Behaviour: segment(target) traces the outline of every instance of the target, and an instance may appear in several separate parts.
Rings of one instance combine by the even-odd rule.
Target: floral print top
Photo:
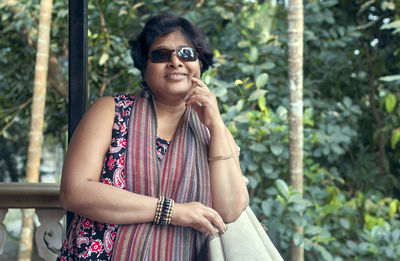
[[[111,260],[112,251],[114,242],[117,232],[118,225],[101,223],[75,214],[67,233],[66,239],[64,241],[57,260],[65,261],[80,260]],[[125,152],[127,143],[129,120],[133,102],[133,95],[119,94],[114,97],[115,101],[115,114],[111,144],[109,149],[105,156],[101,175],[100,182],[110,185],[125,189]],[[163,139],[158,137],[156,141],[156,149],[159,159],[162,159],[166,152],[169,142]]]

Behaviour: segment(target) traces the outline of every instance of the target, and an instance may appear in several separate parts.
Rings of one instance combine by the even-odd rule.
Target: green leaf
[[[331,254],[321,245],[315,245],[314,248],[320,252],[322,256],[322,260],[329,261],[333,261],[333,258]]]
[[[385,82],[397,81],[400,81],[400,74],[396,74],[398,75],[392,75],[381,77],[378,79]]]
[[[109,58],[109,54],[105,52],[103,52],[101,56],[99,61],[99,65],[101,66],[105,64]]]
[[[344,218],[340,218],[339,221],[342,227],[346,229],[349,229],[350,227],[350,223],[348,219]]]
[[[305,234],[310,235],[317,235],[321,233],[321,228],[318,226],[307,226],[305,229]]]
[[[283,152],[284,148],[285,147],[281,144],[274,144],[270,145],[270,148],[273,154],[277,156],[278,156]]]
[[[353,250],[353,251],[357,252],[358,248],[358,245],[353,241],[348,240],[346,243],[349,249]]]
[[[257,170],[258,169],[258,165],[254,163],[250,163],[252,164],[249,164],[248,169],[253,172]]]
[[[221,97],[227,94],[227,89],[222,87],[218,87],[214,89],[213,88],[213,92],[216,97]]]
[[[258,89],[263,87],[267,82],[269,77],[267,73],[263,73],[259,75],[256,80],[256,86]]]
[[[249,121],[248,118],[247,112],[242,112],[242,113],[235,117],[234,116],[234,121],[236,121],[242,123],[247,123]]]
[[[290,212],[289,215],[290,220],[297,226],[304,226],[305,220],[298,212]]]
[[[400,128],[397,128],[399,129],[395,129],[392,133],[391,140],[391,148],[394,150],[397,144],[400,140]]]
[[[259,152],[266,152],[267,150],[266,146],[264,144],[258,143],[253,143],[249,148],[254,151]]]
[[[385,107],[387,112],[390,113],[393,111],[396,105],[396,99],[394,95],[389,93],[390,94],[386,95],[385,100]]]
[[[254,91],[250,94],[249,101],[254,101],[259,99],[259,98],[264,96],[267,92],[266,90],[258,89]]]
[[[313,115],[314,113],[313,108],[307,108],[306,110],[305,108],[303,119],[303,123],[306,127],[306,125],[313,126],[314,126]]]
[[[280,105],[280,107],[279,105],[276,111],[277,114],[281,120],[286,120],[288,115],[288,110],[284,107]]]
[[[368,1],[362,4],[357,14],[359,15],[360,14],[366,10],[368,10],[366,9],[377,1],[375,0],[368,0]]]
[[[390,10],[395,10],[396,6],[395,3],[387,1],[384,1],[381,3],[381,7],[383,11]]]
[[[270,217],[272,212],[272,208],[274,203],[272,199],[270,197],[270,199],[263,201],[261,205],[263,212],[263,213],[266,217]]]
[[[336,154],[340,155],[344,153],[345,152],[339,145],[334,143],[331,148]]]
[[[243,84],[243,81],[239,79],[236,79],[235,81],[235,85],[239,85]]]
[[[390,218],[394,216],[396,214],[399,203],[400,202],[396,199],[394,200],[392,200],[389,204],[389,210],[388,214]]]
[[[347,97],[344,97],[343,101],[345,106],[348,108],[350,108],[352,104],[352,102],[350,98],[346,96]]]
[[[334,204],[329,204],[325,205],[322,209],[323,213],[325,214],[329,214],[333,213],[338,210],[339,206]]]
[[[394,29],[396,30],[392,33],[396,33],[400,32],[400,20],[395,20],[397,21],[394,21],[390,23],[382,25],[381,28],[382,30],[386,29],[391,30],[389,29]]]
[[[252,46],[250,50],[250,52],[249,57],[248,57],[251,63],[253,63],[257,61],[258,57],[258,51],[257,47],[253,46]]]
[[[286,198],[284,199],[289,199],[290,194],[289,189],[289,188],[286,183],[282,179],[278,179],[276,182],[276,184],[278,191]]]
[[[283,204],[281,205],[286,205],[287,203],[285,199],[280,195],[278,194],[277,196],[278,200]]]
[[[273,167],[272,165],[265,162],[262,163],[262,168],[265,174],[271,174],[273,171]]]
[[[260,65],[260,67],[264,69],[265,70],[270,70],[274,68],[275,68],[275,63],[270,61],[269,61],[267,62],[266,62]]]
[[[293,238],[293,242],[296,246],[300,246],[303,243],[304,237],[302,234],[296,232],[295,234],[294,232]]]
[[[258,98],[258,105],[261,111],[264,111],[266,108],[266,104],[267,102],[265,96],[262,96]]]
[[[305,208],[312,206],[312,204],[309,200],[303,199],[295,199],[294,201],[293,199],[294,207],[293,205],[294,210],[296,210],[298,212],[303,212],[307,209]]]
[[[247,177],[249,181],[248,187],[249,185],[249,187],[254,189],[258,184],[259,183],[257,179],[255,177],[251,176],[247,176]]]

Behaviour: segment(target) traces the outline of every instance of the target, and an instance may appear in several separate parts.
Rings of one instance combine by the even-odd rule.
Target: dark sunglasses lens
[[[150,58],[153,63],[159,63],[166,62],[168,61],[170,56],[173,51],[174,50],[164,49],[158,49],[151,52]]]
[[[197,54],[195,50],[193,48],[189,47],[184,47],[178,50],[177,49],[177,54],[180,59],[184,61],[195,61],[197,58]]]

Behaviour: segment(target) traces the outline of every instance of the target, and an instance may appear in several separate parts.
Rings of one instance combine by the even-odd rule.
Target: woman
[[[238,154],[233,137],[225,126],[219,112],[216,98],[200,79],[201,75],[212,63],[212,51],[200,29],[183,18],[163,14],[150,18],[138,38],[130,43],[132,47],[131,52],[135,67],[142,71],[143,91],[141,95],[121,95],[99,98],[84,115],[71,140],[64,164],[60,193],[60,198],[64,208],[76,213],[59,256],[60,260],[79,259],[98,260],[205,260],[207,251],[206,237],[208,233],[216,235],[215,227],[222,232],[226,229],[226,223],[236,220],[248,204],[248,194],[239,165]]]

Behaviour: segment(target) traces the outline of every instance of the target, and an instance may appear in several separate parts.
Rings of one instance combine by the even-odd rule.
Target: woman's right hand
[[[179,226],[190,227],[199,231],[203,233],[209,233],[213,235],[213,236],[217,236],[217,231],[215,231],[214,226],[218,229],[222,235],[226,230],[226,226],[223,221],[222,217],[218,213],[218,212],[211,208],[206,206],[199,202],[190,202],[188,203],[175,203],[174,208],[172,213],[171,224]]]

